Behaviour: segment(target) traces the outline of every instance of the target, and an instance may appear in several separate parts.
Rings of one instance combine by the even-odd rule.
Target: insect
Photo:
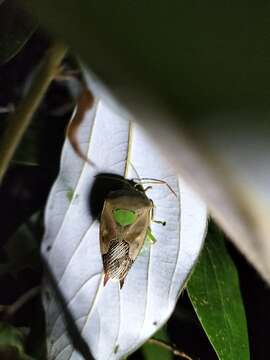
[[[153,214],[154,204],[151,199],[147,197],[146,192],[148,188],[144,189],[140,183],[122,178],[123,185],[120,189],[109,192],[104,202],[100,218],[100,245],[104,270],[104,287],[109,279],[120,281],[120,288],[122,288],[126,277],[130,269],[140,252],[147,238],[153,243],[156,241],[151,231],[150,225],[152,221],[165,225],[164,222],[153,220]],[[163,183],[162,181],[154,180],[156,181]]]
[[[104,271],[104,286],[109,279],[117,279],[120,283],[120,288],[122,288],[127,274],[139,253],[143,245],[148,232],[150,231],[150,224],[154,205],[152,200],[147,197],[144,190],[138,186],[133,186],[128,180],[126,188],[110,193],[104,204],[101,215],[100,226],[100,242]]]

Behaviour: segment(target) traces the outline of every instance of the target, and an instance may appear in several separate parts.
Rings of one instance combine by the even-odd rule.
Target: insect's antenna
[[[132,180],[136,180],[146,184],[159,184],[166,185],[171,192],[177,197],[177,195],[170,185],[164,180],[157,179],[153,178],[135,178]]]

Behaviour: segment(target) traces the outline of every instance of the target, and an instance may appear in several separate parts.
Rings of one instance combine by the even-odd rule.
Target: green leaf
[[[0,355],[1,359],[24,360],[31,360],[32,358],[27,355],[24,351],[24,347],[25,337],[24,333],[19,329],[7,323],[0,322]]]
[[[246,318],[240,290],[238,277],[236,268],[229,255],[225,246],[222,233],[211,224],[205,245],[195,269],[187,285],[188,294],[199,319],[220,360],[246,360],[250,359]]]
[[[8,61],[18,53],[25,44],[29,38],[30,38],[36,27],[36,25],[32,20],[31,22],[29,18],[19,7],[17,1],[13,0],[9,0],[0,5],[0,65]]]
[[[143,353],[146,360],[171,360],[173,357],[171,352],[161,347],[154,344],[145,343],[142,348]],[[167,327],[163,327],[156,333],[154,337],[160,340],[164,340],[165,341],[170,342],[167,335],[166,328]]]

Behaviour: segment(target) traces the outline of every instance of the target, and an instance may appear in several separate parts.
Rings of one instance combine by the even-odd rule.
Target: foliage
[[[245,314],[240,292],[237,271],[226,249],[222,234],[213,224],[209,227],[207,239],[203,250],[191,278],[188,283],[188,293],[195,310],[209,339],[213,346],[220,360],[241,359],[245,360],[249,359],[249,349],[247,329]]]

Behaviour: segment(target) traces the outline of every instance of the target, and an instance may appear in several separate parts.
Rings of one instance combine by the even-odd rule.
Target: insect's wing
[[[117,238],[117,226],[113,218],[112,213],[112,208],[111,204],[109,200],[105,200],[101,216],[100,225],[100,244],[101,254],[103,255],[107,253],[109,249],[111,241]]]
[[[111,199],[107,199],[104,204],[101,216],[100,229],[100,244],[101,250],[104,269],[104,286],[110,278],[120,280],[120,287],[123,287],[124,280],[133,262],[129,255],[129,244],[120,237],[119,229],[113,217],[113,211],[115,207]]]
[[[125,278],[127,274],[133,263],[132,259],[129,256],[129,247],[128,243],[123,240],[116,239],[110,243],[110,247],[108,253],[103,255],[103,263],[105,276],[114,279],[121,280]]]

